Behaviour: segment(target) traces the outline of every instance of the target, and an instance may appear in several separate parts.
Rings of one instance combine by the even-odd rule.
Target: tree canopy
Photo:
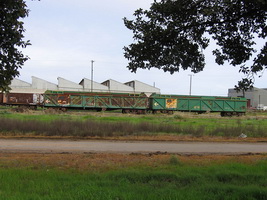
[[[24,55],[20,50],[28,45],[29,45],[29,41],[24,41],[24,37],[23,34],[25,30],[23,26],[24,23],[20,20],[28,16],[29,11],[24,0],[0,0],[0,27],[1,25],[0,32],[0,91],[7,91],[9,90],[8,86],[11,82],[13,78],[19,75],[19,69],[23,66],[24,62],[28,60],[28,57]]]
[[[230,65],[240,67],[240,71],[247,75],[245,78],[237,84],[239,88],[245,87],[247,88],[253,85],[253,78],[255,74],[260,75],[267,67],[267,45],[266,41],[267,31],[267,0],[164,0],[158,1],[154,0],[149,10],[138,9],[134,13],[135,20],[124,19],[125,26],[133,32],[134,42],[127,47],[124,47],[124,56],[129,60],[128,67],[131,72],[136,72],[138,68],[144,69],[157,68],[169,73],[179,72],[180,68],[184,70],[189,69],[195,73],[202,71],[205,66],[205,57],[203,52],[209,45],[211,40],[215,41],[217,45],[212,52],[215,57],[215,62],[221,66],[227,61]],[[259,37],[261,40],[261,49],[256,52],[256,45]]]

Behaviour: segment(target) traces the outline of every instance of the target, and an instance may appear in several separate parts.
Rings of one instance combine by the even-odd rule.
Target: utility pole
[[[95,61],[93,60],[91,60],[91,92],[93,92],[93,65]]]
[[[192,85],[192,77],[195,75],[192,74],[187,75],[190,76],[190,87],[189,94],[191,97]]]

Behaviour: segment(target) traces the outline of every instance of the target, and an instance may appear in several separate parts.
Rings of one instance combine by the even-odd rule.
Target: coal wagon
[[[150,109],[154,112],[166,112],[171,113],[175,111],[195,112],[199,113],[208,112],[220,112],[222,117],[223,116],[241,115],[245,114],[247,106],[247,99],[239,97],[237,98],[227,97],[205,96],[197,96],[175,95],[168,95],[152,94],[149,99],[149,103]]]
[[[44,106],[52,108],[58,108],[62,110],[71,109],[94,109],[99,111],[104,110],[114,110],[121,109],[123,113],[145,113],[148,107],[148,97],[144,94],[119,93],[107,93],[85,92],[59,91],[46,91],[44,95]]]

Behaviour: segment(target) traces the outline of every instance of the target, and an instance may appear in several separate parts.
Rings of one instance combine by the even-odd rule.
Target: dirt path
[[[128,154],[133,153],[155,153],[159,152],[166,153],[191,154],[246,154],[250,153],[254,154],[259,153],[267,153],[267,143],[222,143],[190,142],[140,142],[112,141],[93,141],[83,140],[79,141],[63,140],[48,140],[26,139],[21,140],[11,139],[0,139],[0,152],[16,152],[47,153],[77,153],[84,152],[88,153],[92,152],[101,153],[124,153]]]

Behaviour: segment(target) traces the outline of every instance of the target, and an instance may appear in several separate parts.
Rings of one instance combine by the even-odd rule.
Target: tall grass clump
[[[169,163],[172,165],[180,165],[181,163],[178,157],[174,155],[172,155],[169,160]]]
[[[80,121],[74,120],[55,120],[46,122],[42,121],[34,120],[23,120],[3,118],[0,125],[0,132],[3,134],[21,135],[30,134],[36,135],[57,136],[79,136],[83,137],[88,136],[98,136],[102,137],[111,136],[137,135],[144,135],[148,133],[178,133],[183,132],[182,128],[178,126],[172,125],[160,124],[156,124],[144,122],[140,123],[122,122],[107,122],[91,120]]]
[[[216,121],[212,121],[206,122],[194,120],[194,121],[176,121],[172,122],[170,118],[165,119],[165,122],[158,123],[152,122],[144,120],[145,121],[113,120],[101,120],[93,118],[85,118],[81,120],[63,116],[62,119],[45,117],[44,120],[29,118],[22,119],[1,117],[0,130],[0,134],[5,135],[33,135],[56,136],[92,137],[128,136],[129,135],[139,136],[148,135],[190,135],[195,137],[208,136],[213,136],[236,137],[243,133],[251,137],[267,137],[266,126],[261,124],[262,123],[254,124],[250,123],[244,124],[240,121],[230,124],[221,124]]]

